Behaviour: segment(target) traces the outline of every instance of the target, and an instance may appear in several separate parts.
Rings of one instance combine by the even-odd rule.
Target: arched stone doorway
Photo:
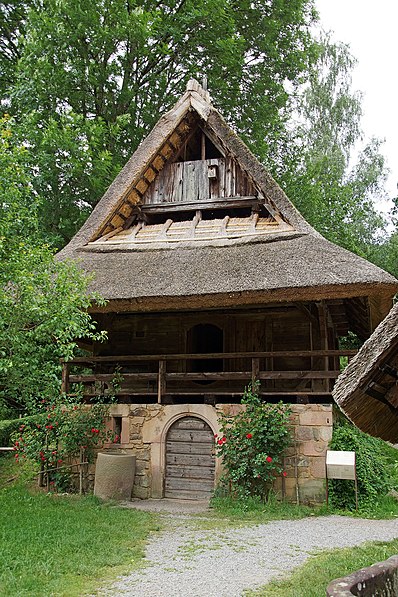
[[[164,497],[169,498],[196,500],[210,498],[214,490],[215,472],[214,436],[211,428],[203,419],[193,416],[185,416],[180,418],[171,425],[166,435]]]

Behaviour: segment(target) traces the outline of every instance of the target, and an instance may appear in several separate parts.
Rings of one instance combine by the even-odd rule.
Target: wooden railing
[[[83,389],[83,394],[88,397],[108,394],[117,396],[153,396],[161,404],[167,395],[179,396],[201,396],[205,395],[239,397],[242,393],[242,388],[251,381],[259,380],[265,383],[260,393],[264,396],[305,396],[310,395],[331,396],[331,382],[337,378],[340,373],[340,357],[351,357],[356,354],[356,350],[310,350],[300,351],[247,352],[231,353],[189,354],[102,356],[79,357],[63,363],[62,391],[67,394],[71,394],[71,384],[80,384]],[[296,359],[310,359],[310,369],[275,370],[275,359]],[[220,364],[221,371],[189,371],[189,363],[212,360]],[[230,363],[242,358],[251,364],[250,370],[243,371],[227,370]],[[92,368],[91,373],[72,373],[71,368]],[[205,382],[218,382],[220,384],[202,385]],[[176,371],[169,371],[174,368],[183,369]],[[238,384],[230,382],[242,382]]]

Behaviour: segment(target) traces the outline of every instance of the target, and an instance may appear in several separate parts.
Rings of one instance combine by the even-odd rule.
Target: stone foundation
[[[133,453],[136,457],[136,471],[132,497],[144,499],[163,497],[163,485],[165,466],[165,442],[168,430],[175,421],[184,416],[196,416],[206,421],[215,434],[220,432],[218,418],[221,413],[236,414],[245,407],[238,404],[222,404],[214,406],[201,404],[167,405],[151,404],[127,404],[111,406],[112,417],[121,417],[121,442],[117,447],[126,453]],[[285,468],[287,475],[285,479],[277,478],[275,484],[275,489],[292,501],[303,503],[322,502],[325,497],[325,458],[327,448],[332,436],[332,405],[291,405],[292,414],[291,418],[293,437],[293,444],[287,451],[285,457]],[[216,484],[222,472],[220,459],[216,458]]]

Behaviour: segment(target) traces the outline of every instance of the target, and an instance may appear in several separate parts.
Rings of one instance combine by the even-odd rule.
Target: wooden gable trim
[[[118,204],[101,228],[96,232],[90,240],[92,242],[111,233],[120,227],[123,229],[127,227],[126,222],[130,220],[129,225],[131,225],[131,216],[134,215],[134,210],[142,201],[143,196],[150,185],[169,160],[182,146],[189,134],[192,128],[193,122],[192,112],[188,111],[176,127],[163,142],[156,153],[148,162],[142,170],[140,174],[131,186],[121,198]]]

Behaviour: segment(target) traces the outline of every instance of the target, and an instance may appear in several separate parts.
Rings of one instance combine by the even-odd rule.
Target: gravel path
[[[120,579],[110,589],[100,594],[113,597],[240,597],[245,589],[254,589],[288,572],[305,561],[313,552],[318,550],[357,545],[366,541],[390,540],[398,536],[398,520],[385,521],[357,519],[335,516],[279,521],[247,527],[218,530],[195,530],[189,516],[169,516],[167,520],[169,528],[152,538],[148,545],[146,555],[149,566]]]

